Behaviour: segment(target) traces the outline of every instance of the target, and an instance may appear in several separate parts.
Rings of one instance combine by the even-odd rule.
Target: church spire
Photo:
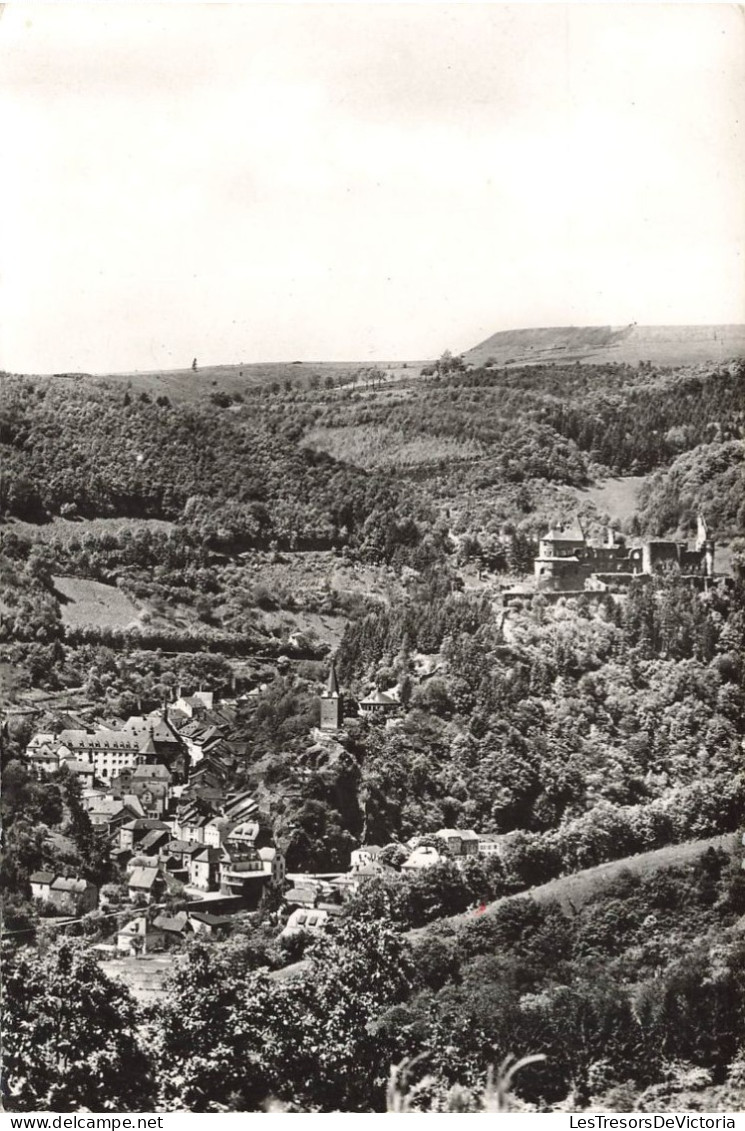
[[[335,698],[339,696],[339,690],[337,676],[334,662],[332,660],[331,664],[328,681],[324,697]]]

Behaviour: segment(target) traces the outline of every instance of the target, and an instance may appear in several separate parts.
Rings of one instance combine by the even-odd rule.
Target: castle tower
[[[700,551],[705,548],[705,544],[709,539],[709,534],[707,524],[704,516],[700,513],[697,514],[697,530],[696,549]]]
[[[320,697],[320,730],[330,732],[337,731],[343,727],[343,720],[344,714],[343,699],[339,691],[337,676],[334,663],[332,661],[327,685]]]
[[[709,533],[708,527],[705,518],[700,512],[697,517],[697,533],[696,548],[702,556],[703,575],[710,578],[714,576],[714,566],[715,544]]]

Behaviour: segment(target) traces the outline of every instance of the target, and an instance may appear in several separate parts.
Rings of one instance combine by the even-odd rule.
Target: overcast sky
[[[745,66],[745,17],[735,5],[697,4],[95,4],[7,4],[0,25],[1,226],[0,368],[26,372],[131,370],[224,362],[307,359],[421,358],[470,347],[499,329],[550,325],[745,322]]]

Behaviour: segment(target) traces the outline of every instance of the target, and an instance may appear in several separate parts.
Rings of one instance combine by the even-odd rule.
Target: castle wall
[[[558,592],[581,591],[595,583],[590,579],[598,579],[598,585],[612,588],[614,584],[627,587],[634,575],[650,575],[669,565],[677,565],[683,574],[692,578],[714,577],[714,543],[710,540],[689,550],[687,543],[668,540],[651,540],[639,547],[629,548],[621,542],[597,546],[567,540],[545,539],[541,542],[539,555],[534,562],[535,587],[541,592]]]

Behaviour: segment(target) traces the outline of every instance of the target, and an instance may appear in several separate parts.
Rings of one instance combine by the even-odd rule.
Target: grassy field
[[[571,915],[625,872],[641,876],[667,868],[692,863],[710,848],[720,849],[732,854],[738,850],[739,834],[729,833],[669,846],[606,863],[553,880],[513,896],[504,897],[489,904],[483,914],[489,914],[510,900],[529,896],[541,904],[558,903],[566,914]],[[443,924],[457,926],[473,917],[476,912],[470,911],[409,931],[408,936],[413,940],[437,932]]]
[[[277,384],[283,389],[302,391],[315,387],[324,388],[328,382],[347,384],[357,374],[356,387],[363,393],[365,389],[364,371],[375,364],[384,374],[384,383],[394,383],[417,374],[427,361],[390,360],[375,363],[370,361],[245,363],[200,366],[195,372],[189,368],[172,370],[136,371],[104,375],[59,377],[55,380],[77,383],[94,381],[127,389],[131,394],[148,393],[151,397],[166,396],[173,401],[195,401],[218,391],[249,397],[252,391]]]
[[[129,598],[118,588],[95,581],[56,576],[53,581],[60,599],[61,613],[64,625],[71,627],[93,626],[100,627],[123,628],[140,623],[140,611]]]
[[[590,501],[600,515],[607,514],[610,519],[623,523],[632,518],[637,509],[639,493],[647,476],[630,476],[626,477],[613,477],[587,488],[576,488],[579,501]]]
[[[41,541],[57,541],[65,544],[74,539],[80,540],[88,533],[99,536],[106,533],[117,533],[124,528],[133,532],[143,528],[168,531],[174,527],[174,523],[165,520],[121,518],[69,519],[54,517],[49,523],[29,523],[12,517],[2,524],[2,530],[14,531],[21,537]]]
[[[380,468],[409,467],[441,461],[477,459],[485,454],[486,448],[477,441],[435,436],[407,435],[402,431],[381,425],[369,425],[364,427],[347,426],[339,427],[318,427],[309,432],[303,441],[307,447],[327,452],[336,459],[367,469]]]

